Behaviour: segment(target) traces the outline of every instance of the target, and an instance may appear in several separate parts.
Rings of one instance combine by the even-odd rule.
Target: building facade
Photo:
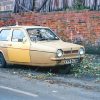
[[[13,11],[14,7],[15,0],[0,0],[0,11]]]

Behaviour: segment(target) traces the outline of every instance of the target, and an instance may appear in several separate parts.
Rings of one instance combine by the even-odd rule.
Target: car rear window
[[[12,30],[8,29],[3,29],[2,31],[1,29],[0,36],[0,41],[9,41],[9,37],[11,33],[9,32]]]

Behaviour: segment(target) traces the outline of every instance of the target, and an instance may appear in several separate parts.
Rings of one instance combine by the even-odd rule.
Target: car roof
[[[7,29],[12,28],[21,28],[25,29],[32,28],[47,28],[49,27],[37,26],[26,26],[18,25],[14,25],[16,26],[11,26],[1,27],[0,29],[5,29],[9,28]]]

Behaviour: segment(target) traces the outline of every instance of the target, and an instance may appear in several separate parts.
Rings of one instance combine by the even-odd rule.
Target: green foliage
[[[34,75],[32,74],[28,74],[28,77],[31,78],[37,79],[41,80],[50,78],[51,77],[55,76],[55,74],[49,72],[45,74]]]
[[[93,63],[96,61],[96,57],[95,59],[93,55],[92,58],[90,55],[86,55],[84,59],[80,64],[76,65],[73,66],[72,72],[74,72],[75,76],[75,77],[79,77],[83,75],[83,76],[86,75],[93,76],[97,78],[98,79],[100,79],[100,63]]]
[[[74,9],[81,10],[82,10],[86,7],[84,5],[84,0],[75,0],[73,7],[74,5]]]
[[[86,49],[86,53],[91,54],[100,54],[100,46],[87,46]]]

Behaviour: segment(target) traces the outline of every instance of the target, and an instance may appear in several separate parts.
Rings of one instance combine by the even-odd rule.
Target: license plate
[[[66,61],[65,59],[65,64],[69,64],[78,63],[79,60],[77,59],[67,59]]]

